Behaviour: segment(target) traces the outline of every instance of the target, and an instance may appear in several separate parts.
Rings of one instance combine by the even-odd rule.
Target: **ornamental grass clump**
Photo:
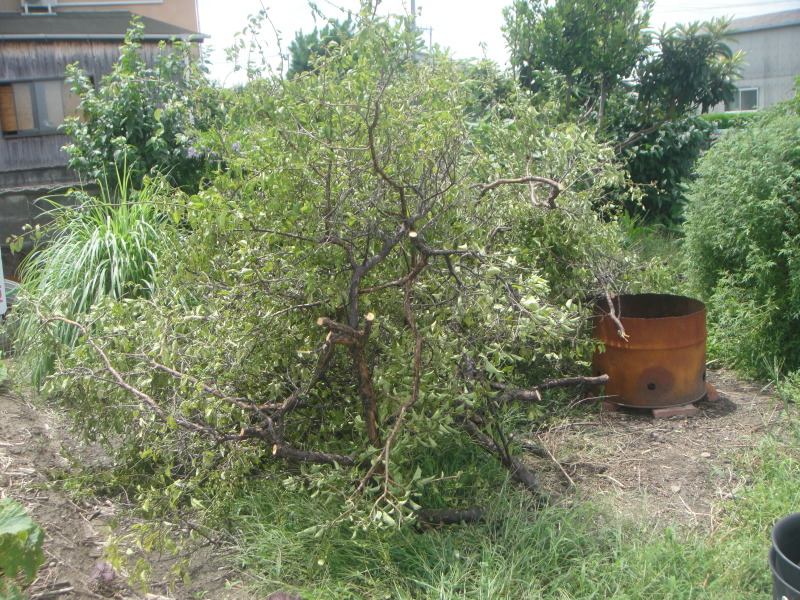
[[[155,283],[159,256],[169,244],[162,214],[155,203],[156,185],[148,182],[141,191],[131,191],[123,181],[112,194],[108,185],[102,184],[99,197],[92,197],[81,191],[74,193],[75,205],[59,206],[52,210],[53,221],[48,227],[40,248],[30,255],[23,264],[20,302],[15,311],[17,315],[17,348],[24,373],[38,386],[53,369],[53,363],[61,349],[73,346],[77,339],[77,330],[65,323],[51,320],[54,316],[73,319],[78,315],[87,313],[104,298],[123,299],[149,296]]]

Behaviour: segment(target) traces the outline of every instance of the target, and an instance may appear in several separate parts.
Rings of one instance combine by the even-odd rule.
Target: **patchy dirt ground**
[[[732,497],[746,483],[732,470],[730,458],[739,450],[752,447],[779,415],[779,407],[773,400],[771,388],[763,388],[741,381],[728,371],[709,371],[709,380],[720,394],[716,403],[700,402],[696,416],[656,419],[647,411],[602,412],[590,419],[565,423],[530,440],[531,446],[545,448],[545,456],[532,456],[527,463],[545,473],[549,487],[564,489],[574,486],[578,494],[607,500],[622,513],[637,519],[645,518],[664,525],[681,524],[714,528],[721,502]]]
[[[179,586],[170,591],[166,579],[172,559],[154,560],[155,577],[147,594],[132,589],[101,557],[109,532],[109,522],[120,518],[125,510],[108,500],[83,500],[76,503],[48,483],[68,472],[79,475],[71,461],[64,457],[73,457],[86,466],[102,465],[104,456],[96,449],[77,443],[63,415],[32,403],[31,399],[14,391],[7,385],[0,384],[0,497],[11,497],[24,505],[36,522],[44,528],[46,533],[44,548],[46,558],[38,577],[27,590],[31,600],[109,598],[120,600],[213,599],[243,600],[250,597],[235,582],[240,578],[225,560],[224,549],[200,552],[190,561],[191,584]]]
[[[533,436],[530,443],[545,450],[527,459],[552,488],[573,488],[578,494],[605,498],[623,513],[667,523],[696,524],[713,528],[720,501],[732,496],[745,482],[735,475],[729,462],[732,451],[751,446],[778,414],[769,392],[739,381],[729,372],[717,371],[708,375],[721,396],[716,403],[701,402],[697,416],[654,419],[644,412],[604,412],[587,419],[575,420]],[[102,560],[103,546],[108,534],[108,523],[124,512],[110,501],[94,500],[77,503],[47,484],[60,473],[77,471],[64,456],[72,456],[85,465],[103,464],[103,454],[76,442],[62,414],[36,405],[7,386],[0,386],[0,497],[11,497],[21,502],[46,530],[46,561],[29,592],[33,600],[57,598],[113,598],[121,600],[206,598],[240,600],[247,598],[245,591],[233,584],[239,577],[225,561],[224,551],[194,556],[191,584],[171,591],[157,580],[147,596],[128,587],[121,576],[106,582],[113,574]],[[161,567],[168,572],[167,561]]]

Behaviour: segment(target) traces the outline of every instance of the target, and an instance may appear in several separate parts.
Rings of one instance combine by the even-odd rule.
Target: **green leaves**
[[[685,114],[688,109],[702,107],[704,112],[718,103],[731,100],[735,87],[733,82],[737,79],[744,57],[741,53],[734,54],[726,42],[733,38],[728,29],[730,19],[714,19],[704,23],[696,22],[686,25],[679,25],[661,32],[658,40],[660,51],[642,65],[639,87],[640,100],[658,114],[671,118]]]
[[[743,129],[725,134],[704,156],[698,167],[698,179],[691,185],[686,227],[686,249],[689,260],[690,283],[694,292],[707,300],[712,327],[710,339],[711,347],[746,373],[756,376],[768,376],[773,356],[786,357],[786,370],[800,369],[800,344],[797,333],[800,322],[800,263],[798,256],[800,233],[800,157],[797,152],[800,142],[800,116],[779,105],[748,123]]]
[[[298,77],[256,79],[225,97],[226,115],[206,141],[225,163],[191,196],[165,186],[108,204],[90,200],[57,220],[53,247],[32,270],[47,276],[31,293],[44,317],[67,313],[82,323],[67,340],[51,335],[40,347],[57,371],[49,383],[89,435],[109,441],[117,467],[108,477],[140,502],[149,522],[137,532],[148,546],[167,543],[157,530],[173,528],[171,515],[183,508],[205,519],[226,517],[230,500],[248,480],[269,474],[320,503],[338,507],[353,529],[400,527],[422,503],[447,504],[465,482],[488,495],[496,486],[478,475],[472,439],[461,428],[477,412],[492,434],[517,417],[508,403],[495,407],[490,381],[525,387],[582,366],[590,351],[580,299],[596,286],[593,268],[600,259],[615,275],[636,267],[622,251],[617,224],[591,210],[608,185],[624,183],[611,149],[580,124],[560,122],[558,106],[537,103],[490,73],[476,73],[435,50],[421,59],[419,37],[406,20],[383,20],[364,15],[349,39]],[[161,153],[176,107],[166,102],[152,112],[157,122],[145,150]],[[131,151],[121,134],[102,137],[122,158]],[[552,186],[561,190],[554,208],[546,202]],[[320,523],[314,523],[304,534],[325,537]],[[540,182],[518,181],[530,173]]]
[[[128,171],[133,187],[140,187],[145,176],[163,175],[174,185],[189,191],[196,190],[202,178],[215,162],[198,138],[208,129],[219,113],[219,103],[215,93],[209,91],[189,44],[174,43],[168,48],[163,43],[154,61],[149,65],[140,46],[145,31],[140,20],[134,19],[121,49],[121,55],[111,72],[96,83],[77,63],[69,67],[68,75],[73,91],[82,99],[79,108],[81,116],[67,120],[64,130],[72,139],[65,149],[70,156],[70,166],[87,179],[96,179],[114,186],[117,171]]]
[[[560,76],[566,85],[565,105],[568,111],[571,106],[584,107],[593,99],[601,98],[599,110],[602,120],[603,104],[610,91],[631,75],[635,67],[642,59],[651,39],[648,31],[649,7],[640,8],[640,0],[604,0],[600,2],[576,2],[563,0],[550,4],[535,0],[516,0],[511,7],[504,9],[506,24],[503,30],[511,52],[511,62],[519,76],[522,85],[535,91],[552,84],[553,74]]]
[[[23,507],[15,501],[9,498],[0,499],[0,593],[4,598],[6,593],[13,593],[16,588],[10,581],[22,573],[23,583],[28,583],[34,579],[39,567],[44,561],[42,546],[44,538],[44,532],[27,514]]]

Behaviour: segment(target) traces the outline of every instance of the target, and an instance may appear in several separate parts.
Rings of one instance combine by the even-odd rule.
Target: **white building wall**
[[[736,41],[728,43],[734,51],[740,50],[746,53],[744,66],[742,70],[742,78],[735,83],[740,90],[756,88],[758,92],[758,108],[764,108],[781,101],[794,97],[794,80],[800,73],[800,24],[795,25],[745,32],[736,34]],[[725,106],[719,105],[710,112],[724,112]]]

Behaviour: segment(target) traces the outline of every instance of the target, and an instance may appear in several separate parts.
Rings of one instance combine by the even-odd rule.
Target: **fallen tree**
[[[69,325],[79,333],[79,343],[68,349],[55,337],[41,345],[54,353],[58,370],[49,382],[91,435],[109,441],[121,464],[135,465],[128,478],[148,512],[165,515],[178,504],[204,508],[225,504],[242,482],[275,460],[286,462],[289,478],[342,508],[342,515],[359,524],[393,525],[420,514],[419,492],[433,481],[459,478],[458,473],[426,472],[420,456],[454,439],[470,441],[494,456],[516,482],[542,499],[547,499],[535,476],[516,455],[516,445],[507,430],[510,411],[551,388],[597,382],[582,378],[541,383],[545,377],[579,369],[594,345],[585,334],[586,313],[576,294],[592,292],[600,262],[607,282],[633,265],[621,252],[616,224],[590,210],[603,189],[622,181],[611,150],[573,126],[560,125],[523,94],[474,122],[465,118],[470,89],[457,62],[436,53],[420,59],[421,42],[405,22],[391,24],[364,16],[354,37],[310,71],[290,79],[256,79],[231,99],[227,120],[203,142],[220,157],[220,173],[198,194],[164,193],[160,205],[172,241],[160,259],[158,277],[148,298],[103,299],[86,312],[67,316],[39,308],[44,339],[49,330]]]

